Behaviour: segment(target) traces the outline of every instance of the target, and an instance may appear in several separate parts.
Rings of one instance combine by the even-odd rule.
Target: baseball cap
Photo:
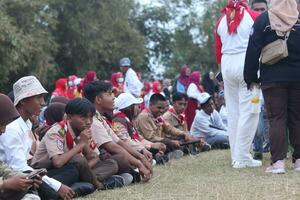
[[[132,95],[133,94],[127,93],[122,93],[115,99],[114,103],[115,107],[116,110],[120,110],[128,107],[135,104],[139,104],[143,102],[143,99],[141,98],[137,98]]]
[[[121,59],[119,63],[121,67],[126,67],[131,66],[131,60],[127,57],[125,57]]]

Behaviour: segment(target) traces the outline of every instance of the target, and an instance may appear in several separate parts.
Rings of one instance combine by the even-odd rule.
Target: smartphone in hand
[[[29,174],[26,176],[30,179],[33,179],[39,175],[39,176],[43,176],[47,174],[47,170],[44,168],[40,168],[42,169],[38,169],[33,171]]]

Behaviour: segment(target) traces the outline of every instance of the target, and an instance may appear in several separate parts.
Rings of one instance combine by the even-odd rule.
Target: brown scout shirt
[[[165,112],[167,113],[164,113],[163,117],[169,124],[178,129],[182,131],[188,132],[187,125],[186,121],[182,121],[179,117],[178,115],[173,112],[169,111]]]
[[[139,115],[136,120],[136,127],[139,133],[146,139],[152,142],[158,142],[166,138],[167,135],[176,136],[185,135],[185,132],[178,129],[172,126],[167,122],[159,123],[157,121],[154,117],[150,112],[143,110]]]

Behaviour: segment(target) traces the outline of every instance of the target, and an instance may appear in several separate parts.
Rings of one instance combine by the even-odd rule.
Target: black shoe
[[[74,196],[79,197],[84,196],[92,193],[96,190],[95,189],[93,185],[89,183],[85,182],[76,182],[78,183],[74,183],[71,187],[71,188],[75,193],[76,195]]]
[[[254,160],[258,160],[262,161],[263,157],[263,154],[261,153],[255,153],[253,157]]]
[[[119,175],[114,175],[104,180],[104,183],[103,183],[105,187],[105,189],[109,189],[120,188],[124,186],[125,185],[125,181],[123,177]]]
[[[210,145],[207,143],[203,145],[201,149],[201,152],[206,152],[211,150],[212,149],[211,145]]]
[[[167,155],[157,154],[156,153],[155,158],[157,165],[164,165],[167,161],[168,163],[169,159]]]

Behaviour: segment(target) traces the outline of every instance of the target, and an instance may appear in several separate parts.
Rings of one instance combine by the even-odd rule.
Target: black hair
[[[211,99],[213,98],[211,96],[205,103],[201,104],[201,106],[202,108],[209,104]]]
[[[14,95],[13,91],[10,91],[7,95],[13,103],[14,101],[15,97],[14,99]]]
[[[172,101],[174,102],[184,100],[182,99],[187,100],[188,98],[188,96],[187,95],[183,93],[175,92],[172,97]]]
[[[97,96],[103,93],[110,92],[112,91],[113,87],[111,84],[103,81],[93,81],[85,86],[83,92],[83,96],[91,102],[94,103],[96,96]]]
[[[76,98],[71,100],[67,103],[67,104],[65,108],[65,113],[71,115],[78,115],[86,117],[87,116],[90,114],[95,115],[96,111],[95,108],[91,102],[85,98]]]
[[[268,7],[268,2],[265,0],[253,0],[252,2],[252,6],[256,3],[265,3]]]
[[[162,94],[157,93],[153,94],[150,98],[150,104],[155,104],[159,101],[166,101],[166,99]]]

